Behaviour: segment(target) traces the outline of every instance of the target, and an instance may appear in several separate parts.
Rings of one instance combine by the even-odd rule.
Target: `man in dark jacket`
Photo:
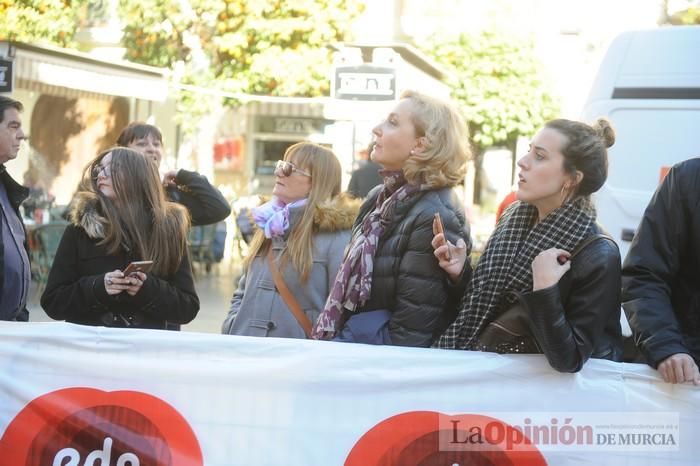
[[[354,197],[364,199],[374,187],[383,183],[383,179],[379,172],[382,167],[368,158],[371,150],[363,149],[359,154],[358,168],[353,171],[348,186],[348,192]]]
[[[623,266],[623,306],[634,334],[635,341],[649,364],[657,369],[666,382],[674,383],[693,382],[700,386],[700,377],[698,366],[700,359],[700,158],[694,158],[678,164],[672,168],[648,205]]]
[[[28,321],[26,302],[31,279],[29,258],[24,227],[19,212],[19,205],[27,198],[29,190],[16,182],[5,169],[5,163],[17,157],[21,143],[26,137],[22,129],[20,113],[23,109],[22,103],[8,97],[0,96],[0,222],[2,230],[0,238],[0,320]]]

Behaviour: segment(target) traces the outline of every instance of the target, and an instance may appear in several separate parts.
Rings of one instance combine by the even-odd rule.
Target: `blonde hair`
[[[99,243],[105,245],[109,254],[115,254],[126,248],[130,255],[140,260],[154,260],[153,273],[164,278],[175,273],[187,251],[187,236],[190,223],[189,214],[183,206],[166,200],[156,165],[152,160],[131,149],[118,147],[102,151],[86,168],[82,187],[88,186],[88,193],[94,194],[99,206],[99,210],[107,219],[104,239]],[[116,197],[116,202],[102,194],[98,188],[96,177],[92,176],[93,171],[108,153],[112,154],[110,170],[111,181]]]
[[[406,160],[403,169],[404,175],[409,183],[435,188],[454,186],[461,183],[466,173],[466,164],[471,155],[468,136],[468,130],[464,121],[460,114],[450,103],[410,90],[402,93],[401,98],[411,101],[411,119],[416,131],[416,136],[425,138],[424,151],[415,153]]]
[[[291,161],[298,167],[308,172],[311,176],[311,189],[302,213],[298,222],[289,233],[287,247],[283,253],[281,260],[281,265],[290,260],[294,268],[299,272],[302,284],[308,280],[313,263],[313,252],[314,212],[319,205],[337,196],[341,189],[341,166],[335,154],[329,149],[310,142],[300,142],[289,147],[284,154],[284,161]],[[265,237],[262,231],[258,229],[251,243],[251,249],[243,264],[246,271],[259,252],[266,252],[270,245],[271,241]]]

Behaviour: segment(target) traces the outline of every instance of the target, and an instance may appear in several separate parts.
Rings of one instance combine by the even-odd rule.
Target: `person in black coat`
[[[219,190],[210,184],[206,177],[195,172],[180,169],[167,171],[163,178],[163,184],[166,189],[169,200],[184,205],[190,213],[192,225],[207,225],[217,223],[225,219],[231,212],[230,206]],[[133,122],[120,132],[116,145],[131,148],[154,160],[159,168],[162,158],[163,139],[160,130],[155,126],[140,122]]]
[[[607,176],[607,150],[614,142],[614,132],[607,120],[599,119],[594,126],[568,120],[552,120],[534,136],[528,151],[518,162],[520,170],[516,202],[507,209],[489,240],[469,282],[460,281],[466,288],[458,317],[436,343],[437,348],[495,351],[503,353],[531,352],[531,340],[553,368],[562,372],[577,372],[590,357],[621,361],[622,343],[620,320],[620,253],[612,238],[600,236],[603,230],[596,224],[596,213],[589,196],[602,186]],[[482,338],[484,330],[517,302],[524,309],[529,335],[518,339],[504,333],[500,341],[490,341],[488,347]],[[458,282],[467,257],[463,250],[437,234],[433,241],[436,256],[453,281]],[[579,255],[571,257],[580,245]]]
[[[698,368],[700,361],[700,158],[694,158],[677,164],[670,170],[648,205],[625,260],[622,272],[622,292],[623,306],[633,331],[635,342],[650,366],[656,368],[666,382],[675,383],[692,382],[700,386],[700,374]]]
[[[381,166],[384,183],[369,193],[354,224],[351,241],[323,312],[317,321],[313,334],[314,338],[405,346],[428,347],[450,320],[450,309],[455,309],[454,296],[446,274],[441,270],[432,254],[431,242],[434,215],[439,212],[444,223],[445,234],[465,250],[471,247],[469,228],[462,205],[453,188],[462,182],[469,154],[467,128],[460,115],[450,104],[410,90],[404,93],[395,108],[373,131],[375,144],[370,158]],[[386,338],[376,341],[348,337],[350,329],[369,318],[379,326],[386,325]]]
[[[383,179],[379,172],[382,167],[377,163],[368,159],[369,155],[373,147],[372,143],[369,149],[363,149],[360,153],[360,158],[358,167],[352,173],[347,190],[350,195],[357,198],[364,199],[373,188],[383,183]]]
[[[57,250],[40,303],[50,318],[86,325],[163,329],[170,323],[183,324],[193,320],[199,309],[199,300],[196,294],[186,244],[189,219],[186,209],[178,204],[166,201],[155,164],[137,152],[126,148],[113,148],[102,153],[87,166],[83,185],[88,188],[77,193],[72,204],[71,223],[66,229]],[[151,272],[137,272],[126,277],[123,272],[131,261],[153,260]]]

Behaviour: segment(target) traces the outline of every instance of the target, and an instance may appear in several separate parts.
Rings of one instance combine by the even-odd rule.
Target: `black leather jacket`
[[[454,244],[461,237],[471,250],[469,227],[459,199],[450,187],[423,192],[407,200],[396,204],[391,222],[380,239],[374,258],[371,297],[357,312],[387,309],[393,314],[388,325],[393,345],[427,347],[447,326],[455,315],[449,311],[454,311],[460,290],[450,286],[446,274],[439,266],[431,245],[433,216],[436,212],[440,212],[447,238]],[[371,191],[361,208],[353,229],[354,235],[365,218],[374,208],[381,186]],[[470,278],[471,268],[466,273]]]
[[[635,342],[651,366],[655,367],[662,361],[673,354],[688,353],[700,364],[700,158],[694,158],[676,165],[670,171],[648,205],[624,263],[623,274],[623,305],[634,334]]]
[[[620,322],[620,255],[616,244],[608,240],[600,239],[588,244],[572,261],[571,268],[557,284],[545,289],[521,294],[521,301],[529,312],[531,319],[531,330],[552,367],[561,372],[578,372],[589,358],[595,358],[622,361],[622,342]],[[589,235],[602,233],[599,226],[593,224]]]

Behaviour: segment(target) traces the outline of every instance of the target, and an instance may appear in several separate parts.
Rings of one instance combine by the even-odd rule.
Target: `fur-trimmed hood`
[[[105,237],[107,219],[98,213],[98,208],[99,202],[95,194],[87,192],[78,192],[75,196],[71,204],[69,215],[70,222],[74,225],[82,228],[91,239],[100,239]]]
[[[342,193],[336,197],[317,206],[314,212],[314,224],[318,229],[318,231],[329,232],[347,230],[351,229],[357,216],[362,200],[353,198],[346,193]]]

